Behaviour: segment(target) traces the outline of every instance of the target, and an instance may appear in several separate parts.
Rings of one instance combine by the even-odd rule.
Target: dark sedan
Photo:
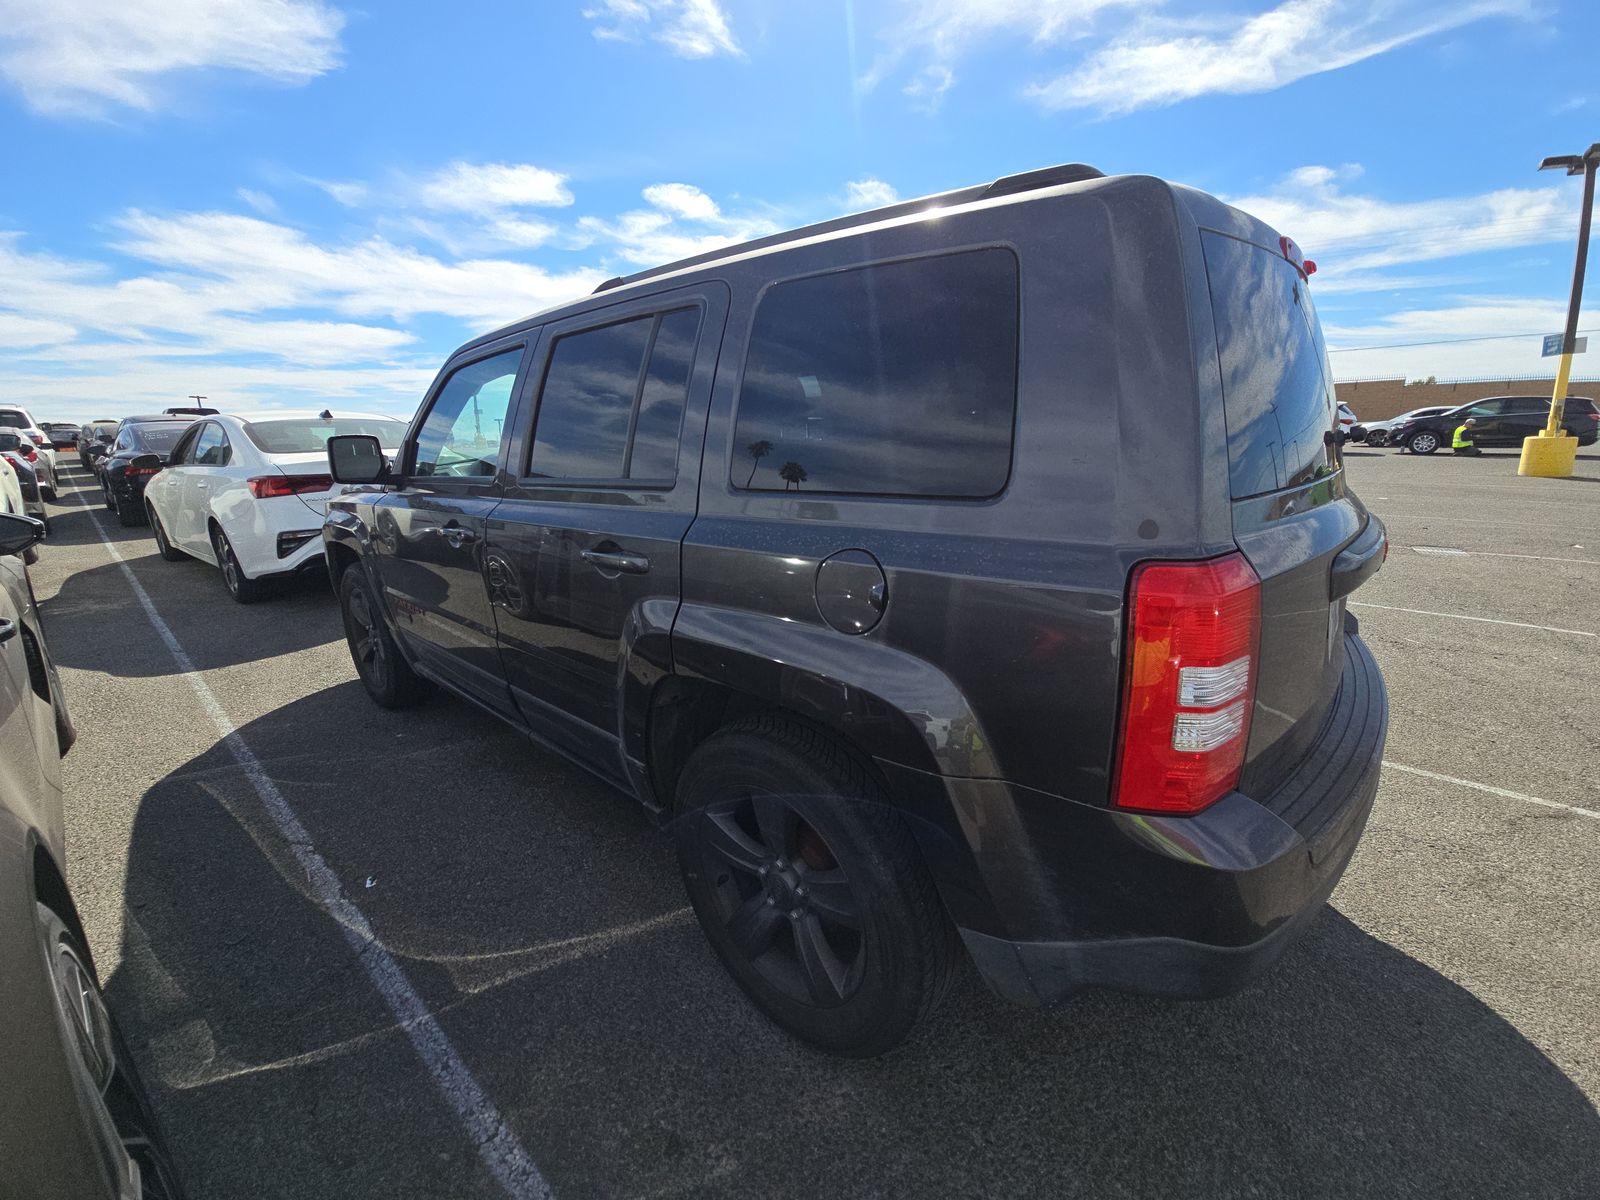
[[[144,490],[149,480],[160,468],[137,460],[153,455],[164,462],[181,435],[194,421],[162,415],[128,417],[120,423],[116,438],[109,451],[97,464],[107,510],[116,514],[121,525],[131,527],[145,524],[147,520],[143,499]]]
[[[0,512],[0,840],[0,1060],[5,1063],[0,1103],[0,1193],[22,1197],[172,1200],[181,1195],[134,1067],[101,992],[98,975],[66,880],[60,762],[75,736],[25,573],[16,556],[28,552],[44,533],[39,521]]]
[[[76,450],[81,465],[87,470],[96,470],[96,460],[106,453],[115,439],[119,422],[107,419],[89,422],[79,429],[76,440]]]
[[[1524,439],[1535,435],[1544,428],[1549,418],[1551,400],[1550,396],[1503,396],[1481,399],[1434,415],[1413,418],[1391,432],[1390,442],[1416,454],[1427,455],[1451,445],[1454,432],[1469,418],[1473,420],[1472,439],[1474,446],[1520,448]],[[1565,432],[1576,437],[1582,446],[1594,445],[1600,432],[1600,413],[1592,399],[1570,395],[1565,401],[1562,424]]]

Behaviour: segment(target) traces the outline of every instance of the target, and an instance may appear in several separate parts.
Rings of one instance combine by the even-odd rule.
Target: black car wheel
[[[44,904],[36,904],[42,950],[55,995],[55,1009],[64,1044],[70,1051],[68,1065],[91,1128],[99,1133],[111,1157],[120,1143],[122,1160],[107,1165],[119,1178],[132,1179],[130,1164],[137,1170],[141,1200],[180,1200],[185,1195],[126,1045],[104,999],[86,953],[58,914]]]
[[[162,559],[169,562],[181,561],[188,556],[171,545],[158,515],[152,506],[147,506],[147,515],[158,550]]]
[[[137,499],[117,497],[113,493],[113,510],[116,514],[119,524],[123,527],[133,527],[142,526],[146,519],[142,505]]]
[[[680,871],[705,935],[728,971],[764,1014],[792,1035],[822,1050],[851,1057],[881,1054],[899,1044],[932,1011],[946,990],[958,957],[954,933],[911,836],[865,768],[836,743],[809,728],[772,716],[745,720],[705,740],[690,758],[677,783],[678,819],[675,829]]]
[[[243,604],[255,603],[264,593],[264,587],[260,580],[252,580],[244,573],[226,536],[219,527],[213,526],[211,532],[211,540],[218,567],[229,595],[237,602]]]
[[[429,682],[416,674],[402,656],[377,609],[361,567],[354,564],[345,570],[339,581],[338,593],[351,656],[362,683],[371,698],[382,707],[396,709],[411,707],[426,697],[432,691]]]
[[[101,482],[105,507],[110,512],[116,513],[116,503],[109,482],[102,476]]]
[[[1407,444],[1411,452],[1422,455],[1432,454],[1440,447],[1440,440],[1439,435],[1429,430],[1422,430],[1412,434]]]

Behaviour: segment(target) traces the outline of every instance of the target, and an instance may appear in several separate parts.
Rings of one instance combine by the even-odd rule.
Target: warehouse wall
[[[1407,383],[1403,378],[1337,382],[1336,387],[1338,398],[1349,405],[1361,420],[1371,421],[1382,420],[1419,407],[1434,405],[1456,405],[1491,396],[1506,395],[1551,395],[1553,379],[1505,379],[1449,381],[1433,383]],[[1600,399],[1600,380],[1575,380],[1571,383],[1570,394]]]

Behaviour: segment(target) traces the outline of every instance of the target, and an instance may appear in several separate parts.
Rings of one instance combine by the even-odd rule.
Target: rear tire
[[[141,526],[145,523],[145,515],[137,502],[131,499],[126,500],[113,496],[113,510],[116,514],[120,525],[129,528]]]
[[[373,701],[386,709],[402,709],[414,706],[429,696],[433,690],[430,682],[415,673],[402,656],[378,609],[360,564],[351,564],[341,575],[337,590],[351,656],[362,684]]]
[[[164,561],[171,562],[181,561],[187,557],[185,553],[173,547],[167,537],[163,526],[158,515],[152,506],[147,505],[147,516],[160,556]]]
[[[793,1036],[825,1052],[854,1057],[879,1056],[902,1042],[935,1008],[948,988],[959,956],[956,935],[908,829],[867,770],[832,738],[774,714],[747,719],[709,737],[690,757],[676,785],[680,813],[674,828],[681,874],[704,933],[723,965],[764,1015]]]
[[[213,526],[211,532],[211,541],[225,587],[231,597],[240,604],[252,604],[265,595],[265,586],[261,581],[248,578],[239,563],[225,534],[220,528]]]
[[[1439,449],[1440,443],[1439,435],[1429,430],[1422,430],[1412,435],[1407,444],[1407,448],[1414,454],[1425,455],[1431,455]]]
[[[111,1126],[127,1155],[139,1165],[142,1200],[182,1200],[185,1194],[121,1031],[105,1003],[86,952],[61,917],[46,905],[35,903],[41,949],[55,994],[53,1007],[68,1056],[66,1064],[90,1122]]]

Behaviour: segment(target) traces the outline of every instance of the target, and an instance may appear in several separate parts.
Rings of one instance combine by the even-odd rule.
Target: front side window
[[[415,476],[459,478],[481,478],[495,475],[502,432],[523,350],[519,347],[457,368],[438,391],[416,443],[412,471]]]
[[[561,337],[554,343],[538,406],[528,474],[536,478],[665,482],[675,479],[679,438],[700,324],[700,309],[691,308],[638,318]]]
[[[194,445],[193,462],[197,465],[212,467],[223,466],[227,461],[227,440],[221,428],[213,423],[207,423],[200,431]]]
[[[1016,259],[1007,249],[985,249],[856,269],[779,283],[768,290],[757,308],[739,397],[731,483],[754,490],[982,498],[1000,492],[1009,476],[1017,386],[1018,274]]]

